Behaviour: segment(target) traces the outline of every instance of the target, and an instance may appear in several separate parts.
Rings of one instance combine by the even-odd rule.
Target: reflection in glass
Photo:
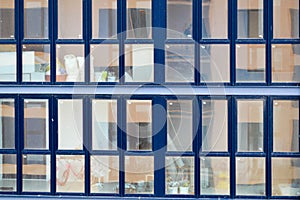
[[[265,158],[243,157],[237,157],[236,160],[236,194],[239,195],[251,195],[260,196],[265,195]]]
[[[192,151],[193,134],[192,109],[192,101],[190,100],[170,100],[168,101],[167,102],[167,130],[168,134],[167,141],[167,147],[168,151]]]
[[[154,69],[153,71],[154,65],[154,48],[153,44],[126,44],[125,47],[125,81],[128,82],[153,82],[154,80]]]
[[[24,148],[29,149],[48,149],[49,147],[49,127],[48,100],[46,99],[25,99],[24,102]]]
[[[272,158],[272,195],[275,196],[298,196],[299,198],[300,192],[300,158],[284,158],[280,157],[282,158]]]
[[[165,78],[166,82],[193,82],[194,80],[194,44],[166,44],[166,61]]]
[[[16,81],[17,67],[16,49],[16,45],[11,45],[1,44],[0,53],[0,81]],[[1,12],[0,14],[1,16]],[[0,30],[1,32],[1,28]]]
[[[152,156],[125,156],[125,193],[128,194],[153,194],[154,192],[154,157]]]
[[[73,45],[74,44],[68,45],[62,45],[58,44],[60,45],[56,45],[56,53],[57,57],[56,62],[56,81],[59,82],[83,82],[84,80],[85,63],[84,50],[84,45],[79,44]]]
[[[228,115],[227,100],[203,100],[202,103],[202,151],[228,151]]]
[[[200,191],[201,195],[229,195],[230,191],[230,159],[227,157],[201,157],[200,160],[200,187],[201,185]]]
[[[22,57],[22,71],[23,75],[22,78],[24,82],[48,82],[50,79],[47,78],[47,75],[50,75],[50,45],[37,44],[35,45],[29,45],[25,44],[27,45],[23,45],[22,52],[23,50]]]
[[[152,148],[152,101],[150,100],[127,100],[127,149],[130,150],[151,150]]]
[[[22,169],[22,171],[23,191],[32,192],[50,192],[50,165],[51,167],[50,159],[50,155],[40,155],[24,154],[22,164],[23,164]]]
[[[24,0],[24,38],[33,39],[44,39],[48,38],[48,0]]]
[[[84,178],[85,173],[84,156],[80,155],[57,155],[56,158],[56,191],[59,192],[64,192],[83,193],[84,191],[84,184],[85,176]]]
[[[0,154],[0,170],[1,168],[0,175],[0,192],[12,192],[18,190],[16,189],[17,185],[16,182],[17,176],[16,157],[16,155],[14,154]]]
[[[200,70],[201,80],[205,82],[230,82],[230,56],[229,45],[219,44],[202,45],[201,43],[200,48]]]
[[[91,156],[91,192],[94,193],[119,193],[119,160],[118,156]]]
[[[299,0],[273,0],[273,37],[276,38],[299,38]]]
[[[273,44],[272,47],[272,81],[275,82],[300,82],[300,44]]]
[[[300,137],[299,130],[299,100],[274,100],[273,103],[273,152],[299,152],[299,135]]]
[[[167,38],[192,38],[192,7],[193,1],[191,0],[177,1],[179,0],[167,0]]]
[[[192,157],[166,157],[166,176],[165,174],[166,182],[166,194],[194,194],[194,158]]]
[[[264,125],[263,122],[263,100],[238,100],[237,106],[238,112],[238,151],[243,152],[263,152],[263,141],[264,133],[263,129]]]
[[[82,100],[78,99],[69,99],[61,100],[63,99],[59,100],[58,101],[58,149],[78,150],[83,148],[83,142],[82,138],[83,128],[83,111]]]
[[[13,0],[1,0],[0,9],[0,38],[3,39],[13,39],[15,36],[15,31],[14,29],[15,25],[14,19],[15,20],[14,14],[15,15],[14,11],[15,7],[14,2]]]
[[[265,82],[265,45],[261,44],[237,44],[236,47],[236,81],[239,82]]]
[[[92,29],[93,33],[93,38],[109,38],[114,37],[115,39],[117,32],[117,0],[92,0],[92,15],[93,25]]]
[[[0,144],[0,149],[15,149],[15,110],[14,99],[0,99],[0,139],[1,137]]]
[[[91,45],[90,61],[91,77],[91,82],[117,82],[119,78],[119,45],[117,44],[101,44],[99,45]]]
[[[81,39],[82,37],[82,0],[58,0],[58,38],[65,39],[77,39],[75,38]]]
[[[208,0],[210,1],[204,0],[206,1],[202,1],[202,38],[220,38],[224,39],[228,37],[227,31],[228,29],[228,5],[227,0]]]
[[[93,150],[112,150],[112,149],[116,150],[117,148],[117,101],[115,100],[95,100],[95,98],[92,102],[92,112],[93,116],[92,121],[93,126],[92,131],[92,142]]]
[[[130,38],[151,38],[152,17],[152,1],[150,0],[127,0],[127,37]]]

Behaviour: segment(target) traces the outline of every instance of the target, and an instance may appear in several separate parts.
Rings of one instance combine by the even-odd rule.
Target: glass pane
[[[299,145],[299,135],[300,137],[299,130],[299,100],[274,100],[273,103],[273,139],[274,137],[273,146],[273,152],[300,152]]]
[[[83,111],[82,100],[76,100],[72,99],[74,100],[58,100],[58,149],[65,149],[78,150],[83,148],[83,142],[82,138],[83,132]]]
[[[16,36],[14,36],[15,32],[14,28],[15,24],[14,19],[15,21],[14,14],[15,16],[14,9],[15,9],[14,0],[0,0],[0,38],[3,39],[12,39]]]
[[[1,44],[0,51],[0,81],[16,81],[17,67],[16,49],[16,45],[9,45]],[[1,28],[0,31],[1,33]],[[1,12],[0,14],[1,16]]]
[[[127,149],[130,150],[151,150],[152,148],[152,101],[150,100],[127,100]]]
[[[48,101],[47,99],[41,100],[43,99],[25,99],[24,102],[24,148],[29,149],[48,149],[49,147],[49,120]]]
[[[167,82],[194,82],[194,44],[167,44],[165,49],[166,53],[165,80]]]
[[[202,151],[228,151],[228,111],[227,100],[203,100],[202,103]]]
[[[117,82],[119,78],[119,45],[117,44],[102,44],[100,45],[91,45],[90,61],[91,77],[91,82]]]
[[[125,45],[125,81],[128,82],[153,82],[154,80],[154,69],[153,71],[154,65],[154,48],[153,44],[127,44],[129,45]]]
[[[50,170],[51,163],[50,160],[50,155],[40,155],[24,154],[22,163],[23,163],[22,171],[23,191],[32,192],[50,192],[50,177],[51,179]]]
[[[56,45],[56,51],[57,57],[56,62],[56,81],[59,82],[83,82],[84,80],[85,59],[84,52],[84,45],[78,45],[80,44],[76,45]]]
[[[263,100],[238,100],[238,136],[238,151],[243,152],[263,152],[263,141],[264,133],[263,126],[264,128],[263,116],[263,112],[264,112],[263,108],[264,104]]]
[[[230,159],[227,157],[201,157],[200,160],[200,167],[201,165],[200,172],[200,191],[201,195],[229,195],[230,191]]]
[[[200,71],[201,79],[204,83],[209,82],[230,82],[230,54],[229,45],[216,44],[204,45],[200,44]]]
[[[0,170],[1,168],[0,175],[0,192],[12,192],[18,190],[16,189],[17,185],[16,183],[17,175],[17,170],[16,159],[16,155],[12,154],[0,154]]]
[[[15,149],[15,109],[14,100],[12,99],[0,99],[0,149]]]
[[[93,115],[92,122],[93,126],[92,131],[92,142],[93,150],[116,150],[117,148],[117,101],[115,100],[92,100],[92,111]]]
[[[143,194],[153,194],[154,192],[154,157],[152,156],[125,156],[125,193],[128,194],[132,193]]]
[[[77,39],[75,38],[81,39],[82,37],[82,0],[58,0],[58,38],[67,39]]]
[[[237,157],[236,160],[236,194],[239,195],[251,195],[260,196],[265,195],[265,158],[243,157]]]
[[[23,76],[22,78],[24,82],[47,82],[49,81],[46,75],[50,75],[50,45],[46,45],[40,44],[42,45],[23,45],[22,64],[23,69],[22,74],[23,72]]]
[[[167,0],[167,38],[192,38],[192,7],[193,1],[191,0],[177,1],[179,0]]]
[[[166,176],[165,174],[166,182],[166,194],[194,194],[194,158],[192,157],[166,157]]]
[[[152,1],[150,0],[127,0],[127,38],[152,38],[152,28],[151,30],[152,24]]]
[[[190,100],[169,100],[171,101],[167,101],[167,130],[168,134],[167,143],[167,147],[168,151],[192,151],[193,135],[192,108],[192,101]]]
[[[272,47],[272,81],[275,82],[300,82],[300,44],[273,44]]]
[[[227,0],[203,0],[202,3],[202,38],[217,38],[224,39],[228,37],[227,31],[228,29],[228,5]]]
[[[265,82],[265,45],[261,44],[239,44],[237,45],[236,46],[236,81],[239,82]]]
[[[299,38],[299,0],[273,0],[273,35],[274,38]]]
[[[80,155],[57,155],[56,158],[56,191],[59,192],[64,192],[83,193],[84,191],[85,169],[84,160],[84,156]]]
[[[119,193],[119,160],[118,156],[91,156],[91,192],[94,193]]]
[[[93,32],[93,38],[116,38],[117,30],[117,0],[92,0],[92,12],[93,28],[92,26]]]
[[[272,158],[272,195],[275,196],[298,196],[299,198],[300,192],[300,158]]]
[[[37,38],[41,39],[45,39],[48,38],[48,0],[24,0],[24,38],[33,39]]]

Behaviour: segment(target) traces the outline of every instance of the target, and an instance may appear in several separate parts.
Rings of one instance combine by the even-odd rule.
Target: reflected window
[[[15,192],[17,189],[17,172],[16,155],[14,154],[0,154],[0,170],[1,168],[0,175],[0,192]]]
[[[0,53],[0,81],[16,81],[17,69],[17,64],[16,49],[16,45],[1,44]]]
[[[0,11],[0,39],[13,39],[15,36],[15,29],[14,31],[15,25],[15,13],[14,9],[15,9],[14,1],[12,0],[1,0]]]
[[[15,106],[14,99],[0,99],[0,136],[1,140],[0,145],[0,149],[15,149]]]

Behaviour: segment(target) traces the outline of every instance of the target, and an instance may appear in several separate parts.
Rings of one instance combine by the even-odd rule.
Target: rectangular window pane
[[[117,32],[117,0],[92,0],[92,15],[93,25],[92,30],[93,38],[116,38]]]
[[[50,192],[50,165],[51,167],[50,159],[50,155],[40,155],[24,154],[22,164],[23,162],[22,171],[23,191],[30,192]]]
[[[300,82],[300,44],[273,44],[272,47],[272,81],[275,82]]]
[[[224,39],[228,37],[228,6],[227,0],[208,0],[210,1],[204,0],[206,1],[202,1],[202,38],[213,38]]]
[[[239,82],[265,82],[265,62],[266,64],[265,55],[265,45],[261,44],[237,44],[236,47],[236,81]]]
[[[154,192],[154,157],[152,156],[125,156],[125,193],[128,194],[153,194]]]
[[[236,194],[239,195],[250,195],[261,196],[265,195],[265,162],[265,158],[243,157],[237,157],[236,160]]]
[[[300,158],[272,158],[272,195],[275,196],[298,196],[299,198],[300,192]]]
[[[23,50],[22,56],[23,56],[22,60],[23,76],[22,78],[24,82],[49,82],[48,77],[47,79],[46,75],[50,75],[50,45],[37,44],[35,45],[29,45],[25,44],[27,45],[23,45],[22,52]]]
[[[165,64],[166,62],[165,71],[165,81],[168,82],[194,82],[194,57],[195,51],[194,44],[166,44],[166,50],[165,48],[166,57]]]
[[[192,107],[193,105],[191,100],[170,100],[168,101],[167,102],[167,130],[168,134],[167,141],[167,147],[168,151],[192,151],[193,135],[193,124],[192,120],[193,112],[192,113],[193,108]]]
[[[229,45],[216,44],[204,45],[200,44],[200,73],[201,79],[204,83],[209,82],[230,82],[230,54]]]
[[[299,0],[274,0],[273,3],[273,37],[276,38],[299,38]]]
[[[85,62],[84,49],[84,45],[79,44],[73,45],[67,45],[63,44],[65,45],[56,45],[56,53],[57,57],[56,62],[56,81],[59,82],[83,82],[84,80]]]
[[[194,194],[194,158],[192,157],[166,157],[166,176],[165,174],[166,182],[166,194]]]
[[[127,38],[152,38],[152,1],[150,0],[127,0]]]
[[[16,183],[17,175],[16,154],[0,154],[0,170],[1,168],[0,175],[0,192],[12,192],[18,190],[16,189],[17,185]]]
[[[14,18],[15,13],[14,8],[15,10],[14,0],[0,0],[0,39],[13,39],[15,36],[14,37],[15,33],[14,27],[15,25],[14,19],[15,21],[15,16]]]
[[[80,155],[57,155],[56,158],[56,192],[60,192],[84,193],[85,168],[84,161],[84,156]]]
[[[24,38],[29,39],[44,39],[48,38],[48,0],[24,0]]]
[[[200,191],[201,195],[229,195],[230,191],[230,159],[227,157],[201,157],[200,160],[200,166],[201,164],[200,173]]]
[[[130,150],[151,150],[152,148],[152,101],[150,100],[127,100],[127,149]]]
[[[118,156],[91,156],[91,192],[94,193],[119,193],[119,160]]]
[[[167,38],[192,38],[192,16],[193,12],[192,11],[193,1],[191,0],[180,1],[176,0],[167,0]]]
[[[125,81],[128,82],[153,82],[154,80],[154,45],[152,44],[126,44],[125,47]]]
[[[300,152],[299,145],[299,100],[274,100],[273,103],[273,152]]]
[[[29,149],[49,149],[49,121],[48,100],[44,99],[25,99],[24,102],[24,148]]]
[[[227,100],[203,100],[202,103],[202,151],[228,151],[228,111]]]
[[[117,148],[117,101],[115,100],[93,100],[92,103],[92,109],[93,115],[92,122],[93,126],[92,131],[92,142],[93,150],[116,150]]]
[[[15,149],[15,109],[14,100],[12,99],[0,99],[0,139],[1,137],[0,144],[0,149]]]
[[[237,108],[238,110],[238,151],[243,152],[263,152],[263,142],[264,134],[263,129],[264,125],[263,118],[263,111],[264,113],[263,107],[264,101],[262,100],[238,100]]]
[[[99,45],[91,45],[91,51],[89,59],[90,59],[91,78],[90,82],[117,82],[119,78],[119,45],[117,44],[101,44]]]
[[[0,53],[0,81],[16,81],[17,67],[16,49],[16,45],[1,44]],[[1,28],[0,30],[1,32]]]
[[[72,99],[74,100],[58,100],[58,149],[78,150],[83,148],[83,139],[82,141],[83,133],[83,111],[82,100],[76,100]]]

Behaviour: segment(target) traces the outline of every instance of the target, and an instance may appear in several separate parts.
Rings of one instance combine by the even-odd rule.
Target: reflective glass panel
[[[17,180],[16,182],[17,176],[17,175],[16,154],[0,154],[0,170],[1,168],[0,175],[0,192],[13,192],[17,190]]]
[[[16,49],[16,45],[1,44],[0,47],[0,81],[16,81],[17,67]],[[0,31],[1,33],[1,28]],[[0,14],[1,16],[1,12]]]
[[[0,149],[15,149],[15,108],[14,99],[0,99],[0,139],[1,137],[0,144]]]
[[[15,36],[15,32],[14,28],[15,24],[15,9],[14,0],[0,0],[0,38],[3,39],[13,39]]]

